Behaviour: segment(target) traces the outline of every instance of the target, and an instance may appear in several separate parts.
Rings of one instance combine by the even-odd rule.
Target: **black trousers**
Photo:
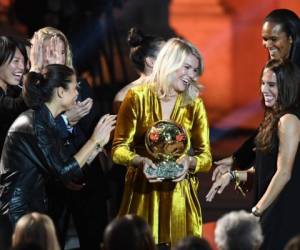
[[[101,168],[98,166],[94,166],[85,173],[86,178],[85,185],[81,191],[73,191],[69,190],[60,183],[53,184],[48,185],[49,209],[49,216],[53,219],[57,232],[62,250],[65,244],[66,236],[70,216],[73,216],[74,225],[78,235],[81,250],[100,250],[100,246],[103,237],[103,233],[108,222],[107,209],[107,198],[108,196],[107,185],[104,179]]]

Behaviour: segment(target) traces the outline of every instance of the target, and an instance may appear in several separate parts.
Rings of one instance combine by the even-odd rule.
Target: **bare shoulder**
[[[279,126],[285,126],[296,125],[300,125],[300,121],[298,117],[296,115],[289,113],[288,113],[284,115],[279,119]]]
[[[278,126],[279,132],[280,133],[291,134],[300,136],[300,121],[298,117],[296,115],[288,113],[288,114],[283,115],[279,120]]]
[[[127,94],[127,93],[132,87],[136,86],[142,82],[138,80],[140,79],[137,80],[132,82],[127,85],[120,90],[116,95],[114,99],[114,102],[122,102],[125,98]]]

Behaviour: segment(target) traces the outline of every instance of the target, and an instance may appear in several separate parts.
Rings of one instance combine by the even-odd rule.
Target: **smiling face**
[[[290,52],[292,44],[292,37],[288,36],[285,32],[282,31],[282,28],[280,24],[278,24],[271,22],[268,21],[263,24],[262,31],[263,46],[268,50],[271,59],[285,59],[289,57]]]
[[[265,106],[271,108],[276,104],[278,97],[278,88],[276,76],[275,72],[269,69],[265,69],[263,72],[261,86],[261,90],[263,97]]]
[[[8,85],[16,85],[20,84],[23,75],[25,71],[25,67],[24,58],[19,49],[16,49],[15,53],[11,61],[10,62],[8,61],[4,64],[0,66],[0,79],[1,83],[7,86]]]
[[[175,75],[175,79],[173,82],[172,86],[174,90],[178,93],[180,93],[186,90],[189,85],[192,81],[196,81],[199,75],[199,61],[196,56],[192,54],[188,54],[183,63],[181,67],[176,71]]]

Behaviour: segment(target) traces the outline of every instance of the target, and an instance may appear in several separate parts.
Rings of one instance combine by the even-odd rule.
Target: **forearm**
[[[113,148],[112,156],[113,160],[114,163],[127,166],[129,165],[133,165],[136,163],[134,162],[133,162],[136,157],[139,157],[139,155],[134,152],[130,151],[127,146],[118,146],[120,147]]]
[[[92,154],[92,153],[98,148],[102,146],[98,144],[94,141],[90,139],[89,139],[84,145],[74,156],[74,157],[78,163],[81,169],[88,160]]]
[[[253,167],[247,170],[235,170],[235,171],[238,175],[239,181],[245,183],[243,182],[247,182],[249,175],[254,173],[255,171],[255,170]]]
[[[281,171],[277,171],[273,177],[266,191],[262,197],[258,202],[256,205],[261,213],[267,209],[279,195],[283,189],[290,179],[290,174],[287,172]]]

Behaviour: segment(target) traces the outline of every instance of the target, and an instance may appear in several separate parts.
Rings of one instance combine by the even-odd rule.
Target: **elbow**
[[[289,182],[291,178],[292,177],[291,172],[287,171],[280,171],[279,174],[280,178],[285,184]]]
[[[111,155],[113,163],[118,164],[119,164],[118,156],[117,151],[118,150],[113,149]]]
[[[112,159],[113,163],[118,164],[119,164],[118,157],[114,154],[112,154]]]
[[[210,159],[207,163],[205,167],[203,168],[203,172],[209,172],[211,170],[212,164],[212,159]]]

